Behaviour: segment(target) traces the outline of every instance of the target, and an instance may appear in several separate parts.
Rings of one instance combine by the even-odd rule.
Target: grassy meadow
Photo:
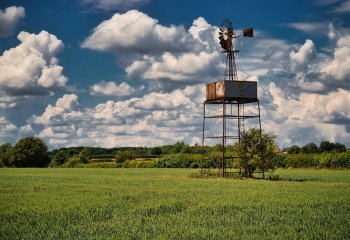
[[[212,178],[208,179],[190,178],[189,174],[199,170],[183,169],[67,169],[60,168],[27,169],[2,168],[0,172],[0,239],[350,239],[350,170],[280,169],[276,171],[280,179],[279,181]]]

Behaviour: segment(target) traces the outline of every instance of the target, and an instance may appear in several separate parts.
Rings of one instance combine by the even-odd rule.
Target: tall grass
[[[195,170],[183,169],[59,169],[0,169],[0,239],[284,239],[347,239],[350,235],[350,171],[316,170],[279,170],[275,173],[288,181],[245,180],[233,179],[199,179],[187,177]]]

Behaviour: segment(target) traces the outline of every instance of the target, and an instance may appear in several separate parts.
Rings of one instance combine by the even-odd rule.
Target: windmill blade
[[[232,22],[230,21],[231,20],[227,18],[225,19],[224,19],[219,29],[219,37],[221,47],[226,51],[231,51],[232,49],[232,40],[234,36],[233,28],[232,27]]]

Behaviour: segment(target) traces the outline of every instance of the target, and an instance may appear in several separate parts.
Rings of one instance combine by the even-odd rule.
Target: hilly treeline
[[[334,152],[339,153],[347,151],[347,149],[345,145],[340,143],[334,143],[327,141],[322,141],[318,147],[315,143],[309,143],[301,147],[297,146],[299,145],[294,145],[288,148],[287,149],[287,153],[291,154],[306,153],[315,153]]]

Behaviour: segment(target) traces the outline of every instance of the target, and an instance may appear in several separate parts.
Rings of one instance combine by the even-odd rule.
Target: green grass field
[[[350,239],[350,170],[277,170],[276,174],[284,181],[226,179],[208,179],[190,178],[189,174],[195,170],[187,169],[0,169],[0,239]]]

